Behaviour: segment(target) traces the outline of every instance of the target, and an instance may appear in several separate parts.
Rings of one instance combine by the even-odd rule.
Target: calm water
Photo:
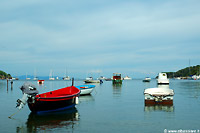
[[[0,119],[0,131],[3,133],[12,132],[10,133],[19,132],[85,132],[89,133],[100,132],[106,132],[110,133],[113,132],[117,133],[126,132],[139,132],[163,133],[164,129],[171,130],[196,130],[200,129],[200,81],[178,80],[170,80],[170,88],[174,90],[175,93],[173,106],[156,106],[146,107],[145,108],[143,90],[149,87],[156,87],[156,80],[153,80],[149,83],[143,83],[142,80],[133,80],[129,81],[124,81],[121,86],[113,86],[111,81],[106,81],[102,84],[97,84],[95,89],[90,96],[81,96],[79,99],[79,103],[76,108],[65,111],[43,115],[38,115],[32,114],[27,105],[19,112],[10,119],[7,117],[9,116],[17,111],[16,107],[16,100],[22,97],[21,90],[18,88],[26,81],[14,81],[13,88],[9,85],[7,90],[6,81],[0,81],[0,101],[1,106]],[[71,85],[71,81],[45,81],[44,85],[38,85],[36,81],[29,81],[36,85],[40,93],[60,88]],[[83,81],[75,81],[75,85],[80,85],[84,84]]]

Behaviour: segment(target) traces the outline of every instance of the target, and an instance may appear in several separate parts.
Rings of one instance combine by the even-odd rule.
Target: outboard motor
[[[32,99],[39,93],[35,86],[34,84],[33,86],[33,84],[29,82],[25,82],[21,87],[20,89],[22,90],[23,96],[22,98],[17,100],[17,106],[15,106],[19,109],[23,108],[26,103],[28,99],[28,98],[32,98]]]

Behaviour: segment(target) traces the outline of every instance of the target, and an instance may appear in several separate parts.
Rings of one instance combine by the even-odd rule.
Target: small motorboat
[[[69,76],[66,76],[62,79],[65,80],[71,80]]]
[[[150,82],[151,80],[151,78],[150,77],[146,77],[143,81],[144,82]]]
[[[72,85],[72,86],[67,87],[52,91],[40,94],[38,94],[38,91],[34,85],[30,83],[27,82],[22,85],[21,89],[23,93],[23,95],[22,99],[18,99],[17,101],[17,105],[18,109],[21,109],[26,103],[27,101],[30,110],[35,113],[42,113],[54,111],[58,111],[74,107],[77,103],[78,105],[78,97],[80,94],[80,90],[76,87]]]
[[[101,80],[105,80],[107,78],[103,76],[100,76],[100,77],[96,79]]]
[[[128,76],[126,76],[122,79],[125,80],[132,80],[132,78]]]
[[[103,81],[101,80],[93,80],[93,78],[91,77],[87,78],[85,78],[87,79],[83,81],[86,83],[103,83]]]
[[[91,93],[95,87],[95,85],[79,85],[81,86],[76,86],[77,88],[81,90],[80,96],[81,95],[87,95],[91,94]]]
[[[164,86],[165,87],[161,86],[158,86],[158,88],[148,88],[144,90],[145,100],[145,105],[153,105],[158,104],[169,105],[173,105],[173,101],[174,91],[167,86],[168,87]]]
[[[164,84],[168,85],[169,83],[169,79],[167,78],[167,74],[165,73],[159,73],[157,81],[157,84],[160,85]]]

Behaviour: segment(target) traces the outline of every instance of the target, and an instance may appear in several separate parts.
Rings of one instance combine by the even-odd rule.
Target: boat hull
[[[28,100],[28,105],[30,110],[35,113],[43,113],[47,112],[58,111],[70,108],[75,107],[76,103],[76,97],[74,96],[75,97],[71,97],[64,99],[60,100],[58,99],[55,101],[42,101],[41,99],[37,99],[36,98],[35,103],[32,103],[31,99]]]
[[[164,100],[160,101],[150,100],[145,100],[145,106],[148,105],[173,105],[173,100]]]
[[[122,84],[122,80],[121,79],[119,80],[113,80],[113,84]]]
[[[85,83],[100,83],[100,80],[84,80]]]
[[[36,96],[29,97],[27,101],[28,103],[29,108],[32,112],[37,113],[49,112],[54,111],[64,110],[65,109],[74,107],[78,101],[78,96],[80,95],[80,91],[77,87],[71,86],[72,87],[68,87],[52,91],[36,95]]]
[[[173,96],[154,96],[146,94],[145,95],[145,105],[173,105]]]
[[[78,86],[75,86],[80,89],[81,92],[80,95],[90,95],[91,93],[95,87],[95,85],[82,85]]]
[[[93,90],[93,88],[89,88],[87,89],[81,89],[81,91],[80,95],[90,95]]]

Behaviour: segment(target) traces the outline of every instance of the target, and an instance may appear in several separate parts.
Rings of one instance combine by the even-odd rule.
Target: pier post
[[[7,80],[7,92],[8,90],[8,78]]]
[[[13,88],[13,81],[11,79],[11,91]]]

